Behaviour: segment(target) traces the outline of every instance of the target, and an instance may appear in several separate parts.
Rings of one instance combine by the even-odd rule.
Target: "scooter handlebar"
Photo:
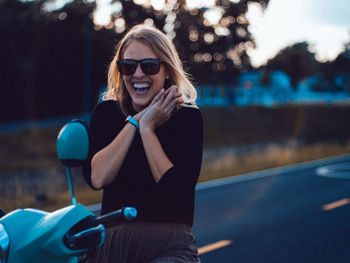
[[[132,207],[123,207],[122,209],[97,217],[89,217],[82,221],[77,225],[72,228],[65,236],[63,241],[66,247],[72,250],[78,250],[91,248],[98,247],[104,241],[105,233],[105,228],[111,227],[118,224],[122,223],[124,221],[129,221],[133,219],[137,216],[137,210]]]
[[[137,211],[135,208],[131,207],[124,207],[121,209],[98,217],[93,220],[94,225],[102,224],[106,226],[106,227],[115,225],[116,224],[120,223],[120,221],[124,220],[129,221],[133,220],[137,215]]]

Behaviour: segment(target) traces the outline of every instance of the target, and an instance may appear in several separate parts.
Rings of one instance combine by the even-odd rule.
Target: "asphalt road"
[[[196,237],[202,263],[251,262],[335,262],[350,262],[350,155],[345,155],[332,158],[249,174],[223,180],[199,184],[197,188],[195,218],[193,232]]]

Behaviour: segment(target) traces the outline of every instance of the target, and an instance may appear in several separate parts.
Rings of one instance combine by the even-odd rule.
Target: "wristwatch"
[[[139,125],[138,121],[134,119],[130,114],[126,119],[126,122],[129,122],[138,129],[139,129]]]

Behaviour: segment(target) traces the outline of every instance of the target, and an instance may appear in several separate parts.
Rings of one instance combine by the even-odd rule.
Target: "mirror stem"
[[[71,197],[72,203],[73,205],[77,205],[75,197],[74,198],[73,187],[71,177],[70,169],[67,165],[66,167],[67,179],[68,179],[69,189]]]

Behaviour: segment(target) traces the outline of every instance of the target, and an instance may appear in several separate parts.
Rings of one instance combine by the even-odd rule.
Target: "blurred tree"
[[[338,87],[347,90],[349,94],[350,92],[350,41],[344,44],[344,46],[343,51],[332,61],[325,63],[322,68],[322,72],[324,76],[326,76],[329,81],[333,81],[336,82]]]
[[[78,113],[82,112],[84,100],[84,86],[90,86],[92,94],[88,107],[96,102],[97,98],[98,88],[105,84],[105,66],[113,51],[114,40],[117,36],[116,32],[104,29],[97,31],[93,29],[92,13],[96,4],[78,0],[66,5],[60,9],[53,12],[43,12],[47,0],[25,2],[9,0],[3,0],[0,4],[0,50],[2,59],[0,61],[0,80],[1,86],[0,95],[2,102],[0,106],[0,122],[24,119],[48,118],[52,117]]]
[[[327,68],[329,71],[329,75],[333,76],[339,73],[350,73],[350,42],[345,44],[344,43],[344,48],[343,50],[332,62],[328,63],[329,67]]]
[[[274,70],[282,70],[290,77],[292,86],[296,88],[298,83],[305,78],[315,74],[320,68],[320,62],[317,61],[315,57],[315,53],[312,52],[308,43],[306,42],[299,42],[301,43],[296,43],[283,49],[274,57],[267,62],[266,65],[262,66],[261,69],[268,73]],[[266,76],[263,78],[267,78]]]
[[[93,13],[96,8],[95,2],[83,0],[75,0],[54,11],[47,11],[46,6],[54,0],[0,0],[0,69],[0,99],[0,121],[5,122],[17,120],[50,117],[78,113],[90,108],[96,103],[99,88],[106,84],[106,69],[111,59],[115,45],[125,32],[132,26],[139,23],[151,24],[164,31],[175,42],[185,66],[199,83],[232,83],[240,70],[251,67],[246,50],[254,45],[254,40],[248,30],[248,22],[245,16],[249,3],[259,3],[264,9],[270,0],[217,0],[214,6],[208,7],[202,6],[190,7],[185,0],[167,0],[162,8],[152,5],[150,0],[119,0],[111,2],[121,7],[111,15],[111,21],[106,27],[93,24]]]
[[[189,6],[185,0],[166,0],[162,10],[157,10],[149,1],[145,0],[136,2],[143,3],[135,6],[131,1],[121,1],[122,5],[122,11],[113,15],[112,19],[118,30],[118,25],[122,25],[121,28],[126,30],[135,24],[144,23],[153,25],[162,30],[173,40],[185,65],[196,80],[203,84],[215,81],[215,84],[232,84],[235,76],[243,69],[250,67],[250,61],[246,51],[249,48],[254,47],[254,41],[248,29],[249,23],[245,16],[248,10],[248,3],[258,3],[264,9],[270,0],[240,0],[242,1],[219,0],[215,1],[215,6],[207,7],[201,5],[193,7]]]
[[[24,111],[23,106],[33,101],[33,95],[28,91],[28,87],[35,82],[36,74],[33,70],[32,64],[37,62],[33,52],[27,52],[35,48],[36,44],[34,42],[39,30],[36,29],[42,24],[43,20],[39,11],[41,3],[38,2],[26,4],[18,1],[3,0],[0,4],[0,59],[0,81],[1,85],[0,94],[1,101],[0,106],[0,115],[2,121],[23,118],[26,112],[29,116],[33,110],[33,107],[29,107]]]
[[[336,58],[333,63],[334,67],[335,67],[336,71],[340,72],[344,72],[349,73],[350,71],[350,39],[349,42],[345,43],[344,46],[343,50]],[[349,32],[349,37],[350,35],[350,30]]]

